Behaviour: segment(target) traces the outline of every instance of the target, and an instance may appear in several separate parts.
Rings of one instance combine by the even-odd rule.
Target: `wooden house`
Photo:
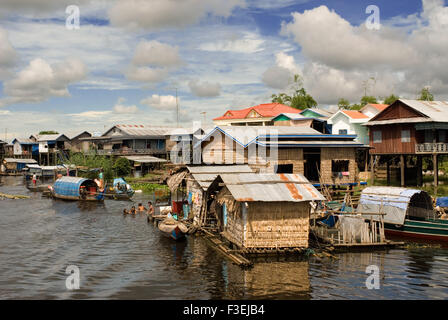
[[[92,134],[86,131],[82,131],[84,132],[79,133],[74,136],[70,138],[68,145],[71,152],[86,152],[90,149],[91,143],[90,144],[88,140],[82,140],[82,138],[87,138],[92,137]]]
[[[257,172],[274,173],[301,174],[314,183],[322,183],[336,185],[357,183],[358,167],[356,161],[356,153],[359,148],[365,148],[364,144],[354,141],[355,135],[335,135],[323,134],[309,127],[296,126],[246,127],[225,126],[217,127],[204,137],[195,147],[195,152],[200,149],[202,163],[211,165],[228,164],[247,164]]]
[[[0,160],[2,160],[5,156],[6,152],[5,147],[7,144],[7,143],[1,140],[0,141]]]
[[[188,215],[188,219],[192,219],[195,225],[201,226],[207,223],[207,214],[210,209],[208,201],[209,196],[207,192],[210,185],[216,178],[219,174],[226,173],[250,173],[254,171],[247,165],[222,165],[218,166],[186,166],[182,167],[171,175],[166,181],[172,194],[172,200],[186,205],[184,209],[188,212],[183,212],[182,216]]]
[[[216,212],[222,235],[229,241],[241,249],[247,250],[259,249],[307,248],[309,233],[310,202],[326,200],[304,176],[297,174],[268,174],[242,173],[240,174],[220,174],[209,187],[209,192],[215,194]]]
[[[38,150],[39,164],[49,166],[58,164],[58,159],[65,157],[65,153],[68,149],[70,140],[66,135],[62,134],[45,134],[43,135],[36,135],[29,137],[38,143]]]
[[[28,159],[12,158],[6,158],[4,159],[3,160],[3,165],[6,170],[6,173],[18,173],[22,171],[26,166],[28,164],[37,164],[37,161],[33,159],[27,158]]]
[[[39,144],[34,139],[16,138],[10,143],[13,145],[13,157],[20,158],[35,158],[39,156]]]
[[[391,161],[395,158],[399,157],[400,161],[400,167],[401,185],[405,186],[406,167],[407,159],[412,160],[413,157],[416,161],[415,165],[417,169],[417,183],[419,186],[422,182],[422,157],[431,157],[434,165],[434,184],[438,185],[438,159],[439,155],[448,154],[448,102],[444,101],[427,101],[399,99],[378,114],[365,124],[369,129],[370,150],[373,179],[374,177],[374,164],[381,160],[386,161],[387,167],[387,179],[389,182],[389,166]]]

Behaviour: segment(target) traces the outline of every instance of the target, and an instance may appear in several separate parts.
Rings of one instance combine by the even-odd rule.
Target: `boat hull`
[[[385,224],[385,230],[386,234],[391,235],[422,239],[440,241],[448,242],[448,220],[424,221],[405,220],[404,225]]]
[[[184,239],[186,235],[187,229],[184,225],[180,225],[180,223],[174,224],[167,224],[162,221],[159,225],[158,227],[162,234],[167,237],[177,241]]]
[[[97,197],[91,197],[93,198],[88,197],[84,198],[73,196],[67,196],[55,194],[53,192],[52,196],[57,199],[67,200],[78,201],[92,201],[99,202],[104,201],[104,197],[98,199]]]

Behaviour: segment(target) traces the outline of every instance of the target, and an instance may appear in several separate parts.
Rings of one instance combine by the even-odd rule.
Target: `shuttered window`
[[[410,136],[410,130],[401,130],[401,142],[409,142],[411,141]]]
[[[382,132],[380,131],[373,131],[373,143],[382,143]]]

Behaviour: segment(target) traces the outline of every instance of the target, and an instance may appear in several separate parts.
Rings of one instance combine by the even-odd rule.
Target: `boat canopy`
[[[362,213],[373,213],[377,214],[381,212],[385,213],[384,218],[384,223],[399,225],[403,225],[406,217],[417,219],[424,219],[428,217],[432,217],[434,213],[431,196],[426,192],[421,190],[395,187],[367,187],[362,191],[360,200],[356,211]],[[381,217],[378,215],[366,216],[364,218],[379,221]]]
[[[113,186],[116,187],[116,186],[119,182],[121,185],[125,185],[128,183],[122,178],[115,178],[113,182]]]
[[[56,180],[53,186],[54,192],[59,195],[63,196],[72,197],[80,197],[80,189],[81,185],[90,186],[96,186],[96,184],[93,180],[77,177],[69,177],[65,176]]]

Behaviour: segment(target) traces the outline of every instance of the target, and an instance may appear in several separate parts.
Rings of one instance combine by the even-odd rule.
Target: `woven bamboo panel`
[[[332,184],[351,183],[356,181],[357,170],[355,150],[354,148],[321,148],[321,172],[323,183]],[[332,166],[332,160],[349,160],[349,176],[344,176],[340,178],[336,177],[333,177]]]
[[[274,202],[270,203],[252,202],[249,206],[247,213],[246,238],[244,245],[247,248],[275,248],[308,247],[309,221],[309,204],[306,202],[300,203]]]

